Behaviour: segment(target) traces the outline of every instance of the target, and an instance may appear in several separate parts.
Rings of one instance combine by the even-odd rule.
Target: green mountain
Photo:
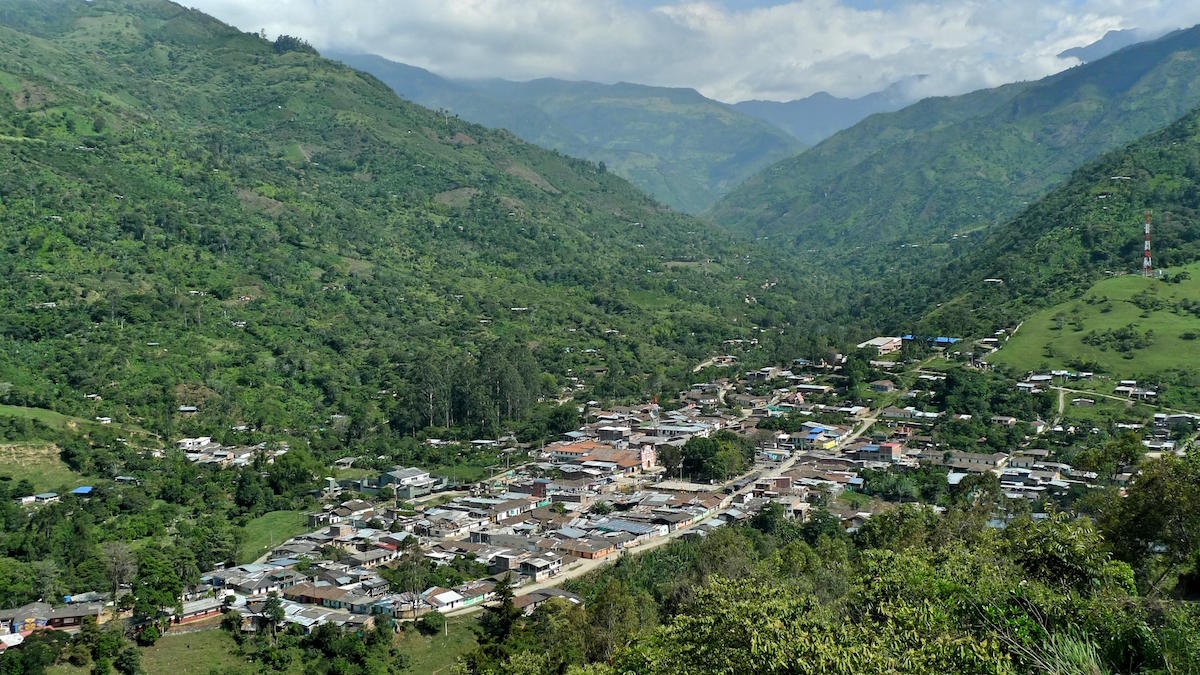
[[[1107,32],[1098,40],[1089,44],[1071,48],[1058,53],[1058,58],[1076,58],[1085,63],[1102,58],[1134,44],[1159,37],[1161,34],[1134,28],[1133,29],[1111,30]]]
[[[1108,374],[1115,379],[1134,379],[1152,386],[1165,380],[1177,383],[1174,373],[1183,370],[1192,391],[1200,381],[1200,359],[1184,359],[1180,357],[1197,349],[1196,339],[1200,339],[1200,262],[1166,271],[1168,282],[1135,274],[1128,274],[1099,281],[1080,296],[1042,309],[1023,320],[1021,327],[988,361],[1020,373],[1037,370],[1047,372],[1053,369],[1077,369]],[[1179,387],[1172,387],[1162,392],[1163,403],[1193,409],[1198,400],[1179,395]]]
[[[375,55],[330,55],[379,78],[404,97],[428,107],[447,110],[463,118],[490,127],[507,129],[528,142],[601,163],[671,207],[688,212],[699,212],[759,170],[800,150],[802,145],[784,131],[726,104],[706,98],[693,90],[620,83],[614,85],[546,79],[523,82],[500,80],[451,81],[419,68],[389,61]]]
[[[749,100],[732,104],[735,109],[764,120],[786,131],[806,145],[812,146],[869,116],[877,113],[895,111],[913,103],[916,98],[908,92],[909,81],[895,83],[883,90],[855,98],[836,97],[826,92],[819,92],[804,98],[784,102],[761,100]],[[919,81],[919,76],[911,81]]]
[[[1195,357],[1192,336],[1200,335],[1195,283],[1190,279],[1200,254],[1200,108],[1162,129],[1084,165],[1062,184],[1011,220],[971,240],[960,239],[947,248],[945,262],[865,277],[848,304],[865,317],[873,317],[879,329],[931,335],[992,336],[995,330],[1021,328],[993,361],[1020,371],[1045,367],[1066,367],[1099,372],[1156,384],[1168,405],[1192,409],[1200,403],[1200,359]],[[1142,279],[1143,215],[1152,212],[1152,253],[1156,268],[1166,270],[1160,279]]]
[[[27,1],[0,1],[0,277],[0,403],[51,409],[81,417],[105,416],[163,434],[214,433],[242,424],[269,432],[302,434],[336,420],[345,441],[436,425],[496,432],[579,379],[606,397],[662,388],[732,333],[786,323],[802,275],[793,267],[772,267],[768,254],[739,245],[705,223],[669,211],[602,168],[406,102],[374,78],[323,58],[294,37],[271,42],[161,0]],[[777,284],[765,289],[772,268]]]
[[[712,219],[736,231],[792,241],[804,248],[844,251],[858,245],[872,247],[945,242],[955,233],[970,233],[1010,218],[1086,161],[1166,125],[1200,103],[1200,27],[1127,48],[1105,58],[1032,83],[1016,84],[957,97],[925,100],[898,112],[874,116],[797,156],[769,168],[725,197],[711,210]]]
[[[1077,169],[1068,181],[1025,210],[1011,222],[997,228],[945,266],[936,269],[914,287],[929,288],[937,278],[938,301],[946,303],[931,313],[927,320],[936,329],[969,331],[973,324],[989,327],[1012,326],[1036,309],[1052,306],[1083,295],[1096,282],[1108,276],[1141,273],[1144,211],[1152,211],[1152,252],[1157,268],[1181,266],[1200,259],[1200,136],[1200,110],[1193,111],[1169,126]],[[1186,365],[1200,370],[1194,360]]]

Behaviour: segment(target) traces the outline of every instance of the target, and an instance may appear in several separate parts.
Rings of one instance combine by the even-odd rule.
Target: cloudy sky
[[[319,48],[372,52],[452,77],[528,79],[545,77],[692,87],[713,98],[731,102],[751,98],[786,100],[824,90],[840,96],[859,96],[914,75],[927,75],[916,94],[952,94],[1016,80],[1039,78],[1077,63],[1055,55],[1067,48],[1089,44],[1113,29],[1136,28],[1155,32],[1200,23],[1200,2],[1193,0],[395,0],[183,0],[244,30],[301,35]]]

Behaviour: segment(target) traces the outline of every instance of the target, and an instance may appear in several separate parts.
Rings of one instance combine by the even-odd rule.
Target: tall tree
[[[101,545],[101,554],[106,570],[111,581],[114,601],[119,593],[121,586],[128,582],[137,573],[137,562],[129,545],[124,542],[116,541],[109,541]]]

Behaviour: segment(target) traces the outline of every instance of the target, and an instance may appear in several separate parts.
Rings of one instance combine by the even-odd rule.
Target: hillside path
[[[1051,387],[1060,391],[1060,396],[1065,392],[1105,398],[1125,403],[1136,403],[1135,399],[1110,394],[1106,394],[1094,391],[1082,390],[1056,386]],[[1167,407],[1154,404],[1146,404],[1161,410],[1181,414],[1185,414],[1200,417],[1200,413],[1181,409]]]

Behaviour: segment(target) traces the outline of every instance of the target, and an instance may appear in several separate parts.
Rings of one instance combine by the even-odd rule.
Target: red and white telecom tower
[[[1149,277],[1153,275],[1152,269],[1151,246],[1151,213],[1148,209],[1145,213],[1144,238],[1144,252],[1142,272],[1144,276]]]

